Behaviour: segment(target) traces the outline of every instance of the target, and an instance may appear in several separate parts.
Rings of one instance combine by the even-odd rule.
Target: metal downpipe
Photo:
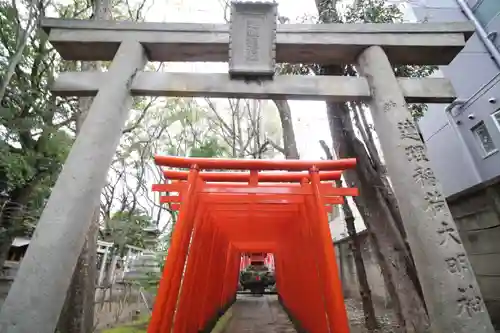
[[[461,9],[466,16],[474,25],[477,33],[479,37],[485,46],[499,69],[500,67],[500,52],[493,43],[488,37],[488,35],[483,27],[465,0],[456,0]]]

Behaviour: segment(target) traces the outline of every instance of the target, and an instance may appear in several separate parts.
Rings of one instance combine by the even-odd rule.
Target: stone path
[[[238,300],[233,306],[233,315],[227,327],[224,332],[227,333],[296,333],[292,323],[278,302],[277,296],[271,295],[265,295],[261,297],[242,295],[238,295]]]

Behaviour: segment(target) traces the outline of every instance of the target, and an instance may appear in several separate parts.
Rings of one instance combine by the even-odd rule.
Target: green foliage
[[[403,14],[397,4],[389,4],[383,0],[358,0],[355,5],[347,7],[343,14],[344,22],[349,23],[356,23],[360,22],[367,23],[401,23],[403,19]],[[420,78],[430,76],[437,68],[437,66],[420,66],[405,65],[395,67],[394,70],[396,76],[403,77],[411,77]],[[420,119],[428,106],[424,104],[410,104],[409,109],[412,115],[416,119]]]
[[[48,90],[54,71],[58,67],[55,54],[48,43],[44,34],[37,30],[28,37],[26,46],[12,78],[0,103],[0,193],[4,194],[0,202],[2,209],[0,222],[3,229],[11,237],[31,231],[47,198],[69,150],[73,139],[67,127],[71,120],[74,110],[74,102],[53,98]],[[0,32],[0,72],[3,79],[9,63],[19,47],[19,24],[25,25],[24,19],[10,1],[0,1],[0,24],[2,28]]]
[[[389,3],[385,0],[356,0],[350,5],[345,6],[341,12],[331,4],[338,2],[327,0],[320,0],[321,15],[317,20],[322,23],[401,23],[403,20],[403,14],[397,4]],[[404,65],[400,66],[395,66],[394,71],[397,77],[409,77],[422,78],[430,75],[439,68],[436,66],[425,66]],[[284,64],[279,66],[278,73],[283,74],[309,75],[312,73],[321,74],[321,70],[319,66],[315,65],[296,65]],[[427,108],[427,104],[409,104],[408,107],[414,119],[418,119],[422,117]],[[344,75],[353,76],[357,75],[355,68],[351,65],[346,65],[344,71]],[[289,20],[282,17],[281,22],[286,22]]]
[[[82,19],[87,19],[91,16],[92,12],[92,6],[91,8],[92,1],[82,0],[73,0],[69,2],[65,1],[61,2],[56,2],[52,3],[53,6],[59,17],[63,18]]]
[[[198,146],[191,148],[189,157],[202,157],[206,158],[215,157],[219,157],[223,156],[227,153],[227,149],[219,143],[218,137],[213,136],[205,139],[199,142]]]
[[[383,0],[358,0],[356,4],[347,7],[342,16],[345,23],[357,23],[361,22],[372,23],[384,23],[401,22],[403,18],[403,14],[398,7],[397,4],[390,4]]]
[[[147,214],[139,209],[135,209],[136,210],[120,211],[115,213],[109,221],[107,221],[105,229],[103,232],[105,241],[113,242],[122,252],[126,244],[142,248],[145,248],[145,239],[146,233],[144,229],[153,226],[151,217]]]

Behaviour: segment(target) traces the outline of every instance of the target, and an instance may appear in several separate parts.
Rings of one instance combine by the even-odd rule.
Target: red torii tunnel
[[[179,211],[151,319],[147,333],[196,333],[202,331],[235,302],[238,285],[241,255],[250,252],[260,252],[273,254],[276,268],[276,289],[283,305],[305,331],[313,333],[348,333],[349,329],[335,254],[329,227],[327,212],[331,205],[342,204],[347,196],[356,196],[359,192],[354,188],[336,188],[333,181],[340,179],[343,170],[356,167],[356,159],[308,161],[296,160],[239,160],[208,158],[184,158],[169,156],[156,156],[155,161],[158,166],[190,169],[186,171],[163,170],[163,174],[170,183],[153,185],[153,191],[161,192],[160,202],[170,204],[171,208]],[[203,172],[199,170],[228,170],[229,172]],[[266,172],[278,169],[282,172]]]

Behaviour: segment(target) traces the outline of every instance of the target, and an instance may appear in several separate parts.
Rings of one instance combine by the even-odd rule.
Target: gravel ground
[[[366,333],[369,331],[365,328],[364,319],[364,315],[361,302],[357,300],[351,299],[346,299],[345,302],[350,324],[351,329],[351,333]],[[380,328],[374,331],[374,333],[398,333],[398,326],[394,317],[394,315],[391,309],[388,309],[382,306],[375,306],[375,310],[377,318]]]
[[[227,333],[297,333],[288,317],[279,304],[276,296],[267,295],[260,297],[239,295],[238,300],[233,307],[233,316],[224,332]],[[368,332],[364,325],[364,316],[361,304],[358,300],[348,299],[345,301],[351,328],[351,333],[363,333]],[[394,333],[398,332],[392,311],[383,307],[376,308],[377,318],[381,328],[377,330],[373,333]]]

